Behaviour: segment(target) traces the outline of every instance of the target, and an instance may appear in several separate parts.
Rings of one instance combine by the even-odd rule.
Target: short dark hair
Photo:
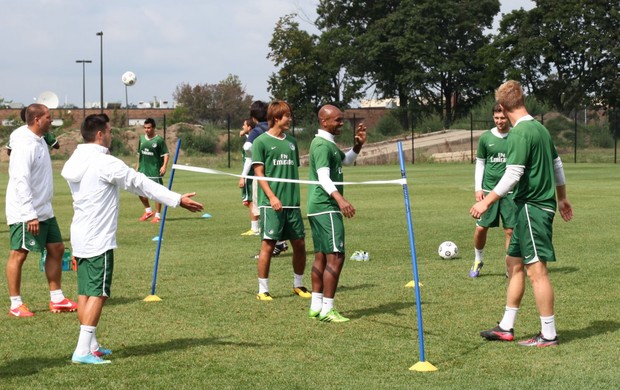
[[[85,142],[90,143],[94,142],[97,131],[104,131],[110,121],[108,116],[104,112],[99,114],[92,114],[86,117],[81,127],[81,134]]]
[[[253,119],[254,118],[250,118],[252,117],[244,119],[244,123],[248,123],[247,124],[252,130],[256,125],[256,124]]]
[[[153,128],[156,128],[156,123],[154,119],[152,118],[148,118],[144,121],[144,125],[148,124],[152,125]]]
[[[28,106],[25,113],[26,123],[29,125],[33,125],[37,117],[42,117],[45,112],[47,109],[48,111],[47,106],[44,105],[39,103],[33,103]]]
[[[252,103],[250,107],[250,116],[259,122],[263,122],[267,121],[267,114],[268,104],[262,101],[258,100]]]
[[[493,107],[492,112],[495,113],[499,112],[503,112],[503,110],[500,104],[498,103],[496,103]]]
[[[25,123],[26,123],[26,116],[27,106],[21,109],[20,116],[21,120]]]

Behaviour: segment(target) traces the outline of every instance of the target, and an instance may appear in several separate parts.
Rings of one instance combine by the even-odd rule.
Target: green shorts
[[[504,229],[512,229],[515,227],[516,215],[516,206],[513,200],[512,194],[510,194],[491,205],[487,211],[477,220],[476,225],[482,227],[491,228],[499,226],[500,218],[501,216],[502,225]]]
[[[327,213],[309,216],[308,218],[310,223],[312,234],[314,248],[315,254],[320,252],[326,254],[339,252],[340,253],[345,253],[345,233],[343,219],[343,215],[339,212],[333,212],[331,213]]]
[[[63,241],[62,237],[56,218],[54,217],[44,221],[39,221],[39,233],[36,237],[27,231],[27,222],[22,222],[16,223],[9,226],[10,240],[10,250],[16,250],[23,249],[35,252],[42,252],[48,243],[58,243]]]
[[[523,264],[529,264],[537,261],[550,262],[555,261],[555,254],[552,242],[554,213],[540,209],[531,205],[526,204],[524,205],[517,205],[517,212],[516,223],[507,252],[509,256],[523,258]]]
[[[270,207],[260,207],[260,221],[263,240],[292,240],[305,238],[305,231],[300,208],[283,208],[280,212],[276,212]]]
[[[242,202],[252,202],[253,197],[252,196],[253,180],[249,179],[245,179],[244,183],[245,183],[243,187],[241,189],[241,194]]]
[[[80,258],[76,257],[77,269],[78,295],[101,297],[110,297],[110,292],[114,263],[114,257],[113,250],[109,250],[100,255],[88,258]]]

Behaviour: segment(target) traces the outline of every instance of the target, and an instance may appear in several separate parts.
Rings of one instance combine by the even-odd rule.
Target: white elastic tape
[[[252,176],[248,175],[246,176],[224,172],[208,168],[197,167],[184,165],[173,164],[172,169],[178,170],[219,175],[225,175],[240,178],[246,178],[256,180],[279,182],[297,183],[304,184],[313,184],[320,185],[319,181],[299,180],[277,178]],[[403,178],[395,180],[367,181],[359,182],[334,182],[335,185],[381,185],[388,184],[405,185],[407,181]]]

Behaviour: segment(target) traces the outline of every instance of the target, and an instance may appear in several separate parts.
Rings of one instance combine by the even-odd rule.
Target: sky
[[[274,27],[279,18],[290,13],[297,13],[300,27],[312,33],[318,33],[312,24],[316,17],[317,0],[114,0],[97,1],[77,0],[0,0],[0,99],[27,104],[35,102],[44,91],[51,91],[58,96],[60,105],[69,104],[82,107],[83,81],[85,86],[86,106],[100,101],[101,48],[103,48],[103,82],[104,102],[125,102],[125,87],[120,80],[123,72],[132,71],[137,75],[137,84],[126,89],[130,105],[157,100],[172,103],[174,90],[181,84],[217,84],[230,74],[238,76],[247,93],[257,99],[269,100],[268,77],[277,70],[267,56]],[[501,14],[520,8],[531,9],[536,5],[530,0],[501,0]],[[75,60],[92,60],[90,64],[83,65]],[[103,39],[95,34],[103,31]]]

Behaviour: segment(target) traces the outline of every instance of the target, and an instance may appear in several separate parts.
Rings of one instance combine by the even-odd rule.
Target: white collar
[[[335,140],[334,135],[327,131],[320,128],[315,136],[323,138],[333,143],[335,143]]]

